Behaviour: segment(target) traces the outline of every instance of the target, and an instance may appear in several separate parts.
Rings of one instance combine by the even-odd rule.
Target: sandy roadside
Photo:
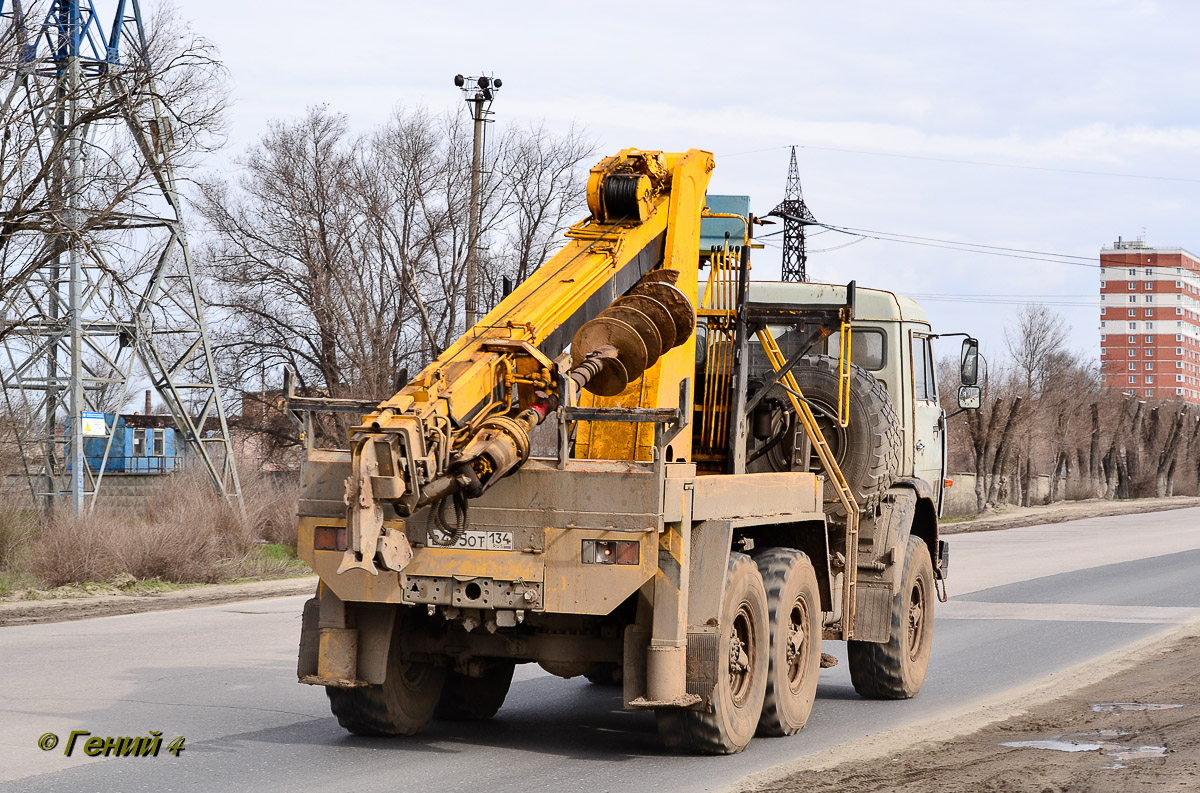
[[[106,595],[6,601],[0,602],[0,626],[63,621],[162,610],[199,607],[234,601],[312,594],[316,588],[318,578],[314,575],[293,578],[199,587],[163,593],[142,595]]]
[[[988,511],[973,519],[943,522],[940,528],[943,534],[950,534],[996,530],[1054,523],[1098,517],[1174,510],[1200,506],[1200,497],[1176,496],[1163,498],[1148,498],[1123,501],[1109,501],[1101,499],[1055,503],[1050,505],[1027,507],[1007,505],[997,511]]]
[[[1028,690],[972,708],[956,717],[871,737],[748,779],[738,790],[789,793],[836,791],[916,793],[957,793],[961,791],[1003,791],[1015,793],[1063,793],[1190,790],[1200,789],[1200,623],[1196,623],[1138,646],[1060,673]]]

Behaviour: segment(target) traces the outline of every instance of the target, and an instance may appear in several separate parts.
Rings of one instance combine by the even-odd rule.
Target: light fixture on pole
[[[463,91],[465,99],[471,109],[474,124],[473,141],[473,157],[471,179],[465,298],[466,328],[473,326],[477,318],[478,272],[478,240],[481,214],[480,199],[485,124],[491,120],[486,117],[492,115],[490,107],[496,93],[502,86],[502,80],[491,76],[466,76],[459,74],[454,77],[454,84]]]

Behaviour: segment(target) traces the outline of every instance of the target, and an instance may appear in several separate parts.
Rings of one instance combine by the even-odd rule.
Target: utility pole
[[[454,84],[463,91],[467,103],[471,110],[473,122],[473,152],[468,229],[468,245],[466,261],[466,290],[465,303],[466,327],[471,328],[478,318],[478,243],[481,209],[481,188],[485,133],[485,124],[490,122],[490,107],[496,90],[502,88],[502,79],[484,76],[477,77],[465,77],[460,74],[454,77]]]
[[[782,280],[804,282],[808,280],[806,268],[807,260],[805,226],[816,224],[816,220],[805,204],[801,188],[796,155],[796,147],[792,146],[784,200],[769,214],[784,219],[784,233],[782,267]]]

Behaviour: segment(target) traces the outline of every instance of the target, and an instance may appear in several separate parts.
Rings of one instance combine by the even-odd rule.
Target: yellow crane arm
[[[698,229],[708,178],[715,165],[710,153],[696,150],[676,154],[628,149],[602,161],[590,171],[587,198],[591,216],[568,230],[569,243],[405,386],[351,431],[352,473],[346,484],[348,548],[339,572],[358,567],[377,574],[376,558],[388,569],[401,570],[413,554],[403,533],[384,530],[382,501],[390,501],[401,516],[449,497],[475,496],[529,458],[529,431],[554,409],[559,398],[560,369],[556,361],[579,330],[656,268],[695,268],[696,240],[678,240],[674,228]],[[586,361],[578,349],[571,378],[580,386],[609,366],[609,379],[635,379],[642,371],[625,359],[619,336],[630,328],[610,318],[606,327],[615,328],[617,340],[593,350]]]

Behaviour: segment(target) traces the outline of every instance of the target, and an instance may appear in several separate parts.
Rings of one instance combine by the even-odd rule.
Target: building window
[[[1100,282],[1100,287],[1101,289],[1106,288],[1106,281],[1102,280]],[[1102,272],[1103,274],[1103,270],[1102,268]]]
[[[1176,378],[1176,382],[1184,382],[1184,376],[1182,375],[1177,375]]]
[[[1133,268],[1128,270],[1128,275],[1131,277],[1136,277],[1137,273],[1137,269]],[[1131,287],[1132,289],[1132,284]]]
[[[1154,322],[1146,322],[1144,327],[1148,330],[1152,330],[1154,326]]]
[[[1178,280],[1176,281],[1175,282],[1175,287],[1178,288],[1182,288],[1183,286],[1183,282]],[[1103,287],[1103,283],[1102,281],[1102,285]]]
[[[1128,314],[1131,318],[1132,317],[1136,316],[1136,309],[1128,309]],[[1132,326],[1136,328],[1136,325]]]
[[[1137,381],[1136,376],[1132,375],[1128,377],[1128,382],[1131,384],[1135,384]]]
[[[1132,344],[1136,343],[1136,337],[1134,336],[1129,336],[1128,339],[1128,344]]]
[[[1103,316],[1106,314],[1106,310],[1105,307],[1101,307],[1100,312],[1101,316]]]
[[[1176,388],[1176,395],[1179,396],[1184,394],[1184,389],[1180,388]]]
[[[1149,375],[1148,374],[1145,378],[1146,385],[1147,384],[1153,384],[1154,380],[1153,376]]]
[[[1135,282],[1128,282],[1126,287],[1130,290],[1135,290],[1137,286]],[[1136,274],[1136,271],[1134,271],[1134,274]]]
[[[1176,361],[1175,364],[1177,369],[1182,369],[1183,367],[1183,362],[1181,361]]]
[[[1128,302],[1132,304],[1137,302],[1137,295],[1130,295],[1128,298]]]
[[[1105,302],[1106,300],[1106,296],[1102,294],[1100,297],[1100,300],[1101,302]]]
[[[1153,368],[1154,366],[1153,362],[1149,361],[1145,363],[1145,369],[1149,371],[1154,369]]]
[[[1106,340],[1106,334],[1100,334],[1100,340],[1101,342],[1105,342]]]
[[[1153,282],[1149,281],[1148,281],[1144,283],[1144,289],[1148,291],[1153,289]],[[1151,273],[1147,272],[1147,276]]]
[[[1130,361],[1127,367],[1129,371],[1136,371],[1138,367],[1137,361]]]
[[[152,456],[159,457],[165,456],[165,429],[155,429],[153,432],[153,445]]]
[[[1183,341],[1183,338],[1182,334],[1176,334],[1176,341],[1179,342]]]
[[[1145,298],[1145,302],[1150,303],[1154,302],[1153,301],[1153,295],[1146,295]]]
[[[1154,316],[1153,315],[1153,310],[1149,308],[1145,309],[1144,310],[1144,315],[1148,317]]]
[[[133,430],[133,440],[132,455],[135,457],[141,457],[145,456],[146,441],[145,434],[145,429],[138,428]]]
[[[1132,330],[1136,330],[1137,326],[1137,322],[1130,322],[1129,325],[1129,329]]]
[[[1154,396],[1153,395],[1153,390],[1151,389],[1146,389],[1145,392],[1145,396],[1150,397]]]
[[[1182,307],[1177,307],[1176,310],[1176,314],[1181,316],[1184,312]]]
[[[1146,349],[1145,350],[1145,356],[1149,358],[1154,356],[1154,351],[1152,348],[1148,348]]]
[[[1153,343],[1154,339],[1154,337],[1150,335],[1146,335],[1148,336],[1145,336],[1145,342],[1148,344]]]
[[[1181,347],[1177,347],[1174,352],[1178,355],[1183,355],[1185,350]]]
[[[1144,267],[1144,271],[1145,275],[1149,276],[1153,275],[1153,269],[1149,267],[1145,268]],[[1147,261],[1149,262],[1150,260],[1148,257]]]

